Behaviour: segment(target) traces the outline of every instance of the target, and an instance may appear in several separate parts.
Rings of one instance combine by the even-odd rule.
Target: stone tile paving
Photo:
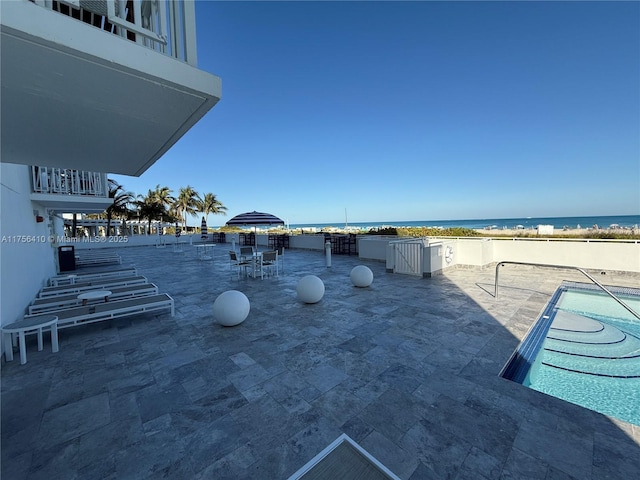
[[[499,300],[493,297],[493,269],[456,269],[430,279],[386,273],[384,263],[334,255],[331,268],[326,268],[323,252],[286,251],[286,273],[277,278],[239,279],[230,270],[227,254],[230,245],[219,245],[212,261],[198,260],[192,246],[180,255],[169,248],[140,247],[119,249],[125,264],[135,264],[141,273],[176,300],[176,315],[152,314],[60,330],[60,353],[36,352],[35,339],[29,339],[28,364],[2,363],[2,479],[143,479],[147,478],[242,479],[285,479],[342,433],[347,433],[403,479],[635,479],[640,471],[640,428],[548,396],[498,377],[500,370],[562,279],[582,281],[574,272],[548,271],[524,267],[504,267]],[[232,288],[244,292],[252,303],[248,319],[239,326],[227,328],[214,324],[211,307],[217,295]],[[317,275],[325,282],[326,294],[319,304],[307,305],[296,301],[296,282],[307,273]],[[350,268],[363,263],[374,271],[374,283],[367,289],[352,287],[349,277]],[[607,278],[609,284],[638,285],[638,276],[618,274]]]

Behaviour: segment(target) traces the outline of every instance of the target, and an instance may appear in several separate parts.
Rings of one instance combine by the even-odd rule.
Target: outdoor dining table
[[[253,251],[249,253],[246,252],[244,253],[241,252],[239,255],[241,259],[248,259],[257,258],[262,255],[262,252],[254,250],[255,251]]]
[[[241,260],[250,262],[251,274],[252,277],[255,278],[257,277],[257,267],[259,264],[263,252],[259,251],[254,251],[251,253],[241,253],[240,256]]]

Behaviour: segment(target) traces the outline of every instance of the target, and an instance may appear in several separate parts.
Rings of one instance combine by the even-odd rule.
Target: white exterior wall
[[[632,242],[595,240],[539,239],[451,238],[430,238],[425,244],[425,254],[423,260],[423,273],[439,273],[443,270],[458,265],[462,266],[485,267],[500,261],[511,261],[552,264],[574,266],[594,270],[624,271],[640,273],[640,241]],[[155,245],[158,241],[158,235],[136,235],[113,239],[102,237],[81,238],[75,245],[76,250],[102,248],[116,248]],[[393,269],[393,259],[388,246],[390,241],[397,241],[398,237],[374,236],[359,237],[359,257],[364,259],[386,261],[388,271]],[[300,249],[324,251],[324,235],[294,235],[289,237],[290,249]],[[200,234],[180,236],[182,244],[201,243]],[[233,241],[239,247],[238,234],[226,234],[226,243],[231,247]],[[268,235],[257,235],[258,247],[265,248],[268,244]],[[167,246],[173,246],[176,240],[173,235],[165,235],[161,237]],[[453,249],[452,261],[447,263],[443,253],[448,245]]]
[[[423,258],[423,275],[426,273],[435,274],[442,273],[443,270],[452,267],[458,263],[457,258],[458,252],[458,243],[454,240],[443,240],[441,241],[429,242],[428,248],[425,248],[425,252]],[[445,253],[448,248],[452,249],[453,253],[448,262]]]
[[[390,241],[399,239],[398,237],[368,235],[365,237],[358,237],[358,247],[359,257],[366,259],[382,260],[386,259],[387,251],[387,246]]]
[[[640,272],[640,242],[589,241],[525,240],[493,240],[493,261],[497,262],[506,260],[526,262],[577,266],[586,269]]]
[[[435,252],[424,253],[424,274],[436,273],[443,268],[437,254],[438,242],[445,242],[453,248],[453,261],[447,267],[457,265],[466,266],[485,267],[500,261],[512,261],[573,266],[593,270],[619,271],[640,273],[640,241],[545,239],[517,239],[471,238],[441,239],[430,238],[429,242],[433,247],[425,247]],[[390,241],[399,240],[395,237],[373,236],[361,239],[359,245],[360,258],[386,261],[388,270],[393,270],[393,261],[387,248]]]
[[[22,318],[26,308],[49,277],[56,274],[54,247],[49,243],[50,229],[48,225],[51,220],[47,215],[44,208],[30,200],[30,179],[28,166],[3,163],[0,166],[0,184],[1,188],[0,207],[0,264],[1,268],[0,299],[1,324],[5,325]],[[44,222],[36,223],[34,210],[38,210],[39,214],[44,217]]]
[[[256,242],[257,246],[261,246],[268,247],[269,241],[269,235],[267,234],[257,234],[256,236],[255,234]]]
[[[482,266],[494,262],[493,249],[493,241],[489,238],[484,238],[482,239],[457,239],[453,245],[454,251],[454,260],[456,264],[476,266]]]
[[[289,237],[289,247],[292,249],[306,249],[324,251],[325,240],[323,235],[295,235]]]

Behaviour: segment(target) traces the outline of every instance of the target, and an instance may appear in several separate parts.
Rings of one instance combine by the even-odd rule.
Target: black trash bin
[[[60,272],[67,271],[72,271],[76,269],[75,262],[75,250],[73,245],[69,246],[62,246],[58,247],[58,252],[59,268]]]

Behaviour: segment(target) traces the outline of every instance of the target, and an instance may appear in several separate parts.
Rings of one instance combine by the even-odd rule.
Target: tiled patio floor
[[[47,340],[43,352],[37,352],[34,338],[30,339],[27,364],[2,362],[2,479],[286,479],[343,432],[349,435],[402,479],[637,479],[640,471],[640,429],[499,378],[499,371],[562,280],[584,281],[577,273],[506,266],[501,273],[500,299],[493,298],[493,270],[459,269],[428,279],[386,273],[384,263],[334,255],[331,269],[326,267],[322,252],[287,251],[284,276],[262,280],[232,278],[226,253],[230,245],[219,245],[213,261],[198,261],[191,246],[183,255],[152,247],[119,248],[125,265],[134,263],[140,272],[176,300],[176,314],[147,315],[60,330],[60,353],[52,354]],[[212,305],[217,295],[232,288],[244,292],[252,303],[248,319],[239,326],[226,328],[213,324]],[[317,275],[325,282],[326,294],[319,304],[305,305],[296,300],[296,282],[307,273]],[[368,288],[353,288],[348,275],[352,267],[363,263],[374,271],[374,283]],[[607,276],[607,284],[638,286],[638,275]]]

